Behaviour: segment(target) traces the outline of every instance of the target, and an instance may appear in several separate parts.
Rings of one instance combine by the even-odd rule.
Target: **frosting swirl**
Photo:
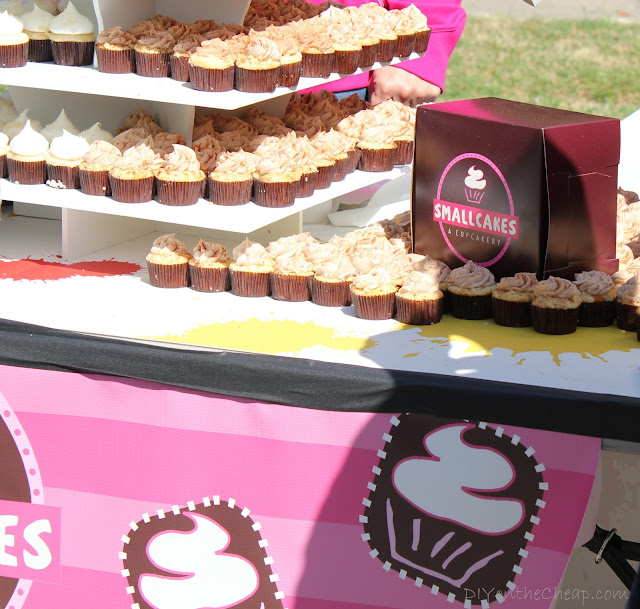
[[[495,285],[495,279],[493,275],[487,268],[476,265],[473,261],[469,261],[463,266],[452,270],[450,275],[449,286],[465,289],[469,289],[486,288]]]
[[[190,258],[189,252],[185,244],[178,240],[174,234],[167,234],[155,239],[151,248],[151,253],[155,255],[168,256],[178,255],[178,256]]]
[[[228,257],[226,248],[219,244],[205,241],[200,238],[193,251],[193,260],[198,264],[204,265],[214,263],[222,263],[224,264],[228,262]]]
[[[122,156],[120,150],[108,142],[103,140],[93,140],[83,158],[84,163],[90,167],[99,167],[110,168],[116,159]]]
[[[10,148],[11,152],[18,155],[27,157],[43,155],[49,149],[49,143],[45,137],[35,131],[31,126],[30,120],[27,121],[21,132],[10,141]]]
[[[587,271],[575,274],[575,278],[574,282],[580,291],[585,293],[594,298],[603,297],[612,294],[614,287],[613,279],[606,273],[598,271]]]
[[[85,35],[93,33],[93,25],[90,19],[78,12],[72,2],[69,2],[64,11],[52,19],[50,25],[50,31],[55,34],[76,35]]]
[[[84,138],[70,133],[63,129],[62,135],[54,138],[51,142],[49,150],[50,155],[56,158],[69,161],[81,160],[89,149],[89,145]]]

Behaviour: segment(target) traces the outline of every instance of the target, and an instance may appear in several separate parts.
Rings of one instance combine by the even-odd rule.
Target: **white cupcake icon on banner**
[[[481,201],[484,195],[484,190],[486,186],[486,181],[483,172],[472,165],[468,171],[468,174],[464,181],[466,198],[469,203],[480,204]]]

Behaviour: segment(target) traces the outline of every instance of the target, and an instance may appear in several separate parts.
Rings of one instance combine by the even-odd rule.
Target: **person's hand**
[[[398,101],[414,108],[423,103],[435,101],[441,92],[439,87],[405,70],[392,66],[384,66],[373,71],[369,85],[369,100],[372,106],[389,99]]]

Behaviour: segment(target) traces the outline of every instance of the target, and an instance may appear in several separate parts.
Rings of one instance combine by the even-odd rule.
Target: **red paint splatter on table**
[[[138,264],[111,260],[83,262],[69,264],[33,259],[0,262],[0,279],[25,280],[58,280],[77,276],[86,277],[104,277],[133,274],[142,269]]]

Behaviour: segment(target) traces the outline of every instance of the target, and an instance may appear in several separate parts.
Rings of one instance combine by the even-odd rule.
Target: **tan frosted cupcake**
[[[357,146],[361,152],[358,168],[363,171],[390,171],[394,166],[396,154],[395,136],[393,132],[393,127],[385,121],[383,117],[377,115],[372,111],[366,111],[368,113],[362,123],[358,138]]]
[[[151,286],[163,288],[172,288],[187,287],[189,283],[189,262],[192,257],[184,243],[175,238],[175,234],[168,234],[158,238],[154,241],[150,252],[146,258]]]
[[[533,327],[536,332],[544,334],[558,335],[569,334],[575,332],[578,324],[579,310],[582,300],[580,293],[576,285],[567,279],[552,276],[547,279],[539,282],[534,289],[534,298],[531,306]]]
[[[33,9],[29,12],[23,14],[20,18],[24,28],[24,32],[29,38],[28,60],[35,62],[47,62],[53,60],[52,49],[51,42],[49,38],[50,30],[50,25],[53,15],[34,4]]]
[[[302,54],[299,46],[297,42],[294,38],[284,38],[275,41],[281,54],[281,61],[278,73],[278,78],[277,85],[283,87],[293,87],[297,86],[302,72]]]
[[[29,44],[29,37],[24,33],[22,21],[6,11],[0,13],[0,67],[5,68],[21,67],[26,65],[28,60]]]
[[[188,65],[190,82],[193,88],[200,91],[217,92],[230,91],[234,86],[236,52],[234,47],[229,43],[220,39],[205,41],[190,55]]]
[[[320,78],[327,78],[334,69],[334,52],[333,41],[329,35],[323,30],[314,28],[314,19],[309,19],[302,24],[296,33],[296,39],[302,55],[302,60],[301,75],[305,77]]]
[[[49,37],[51,41],[53,57],[56,64],[62,65],[83,66],[92,64],[93,60],[95,41],[95,37],[91,20],[78,12],[73,3],[69,2],[64,11],[51,20]]]
[[[414,51],[416,44],[416,39],[417,29],[411,16],[398,9],[388,11],[385,19],[391,28],[396,32],[397,38],[395,55],[400,58],[406,58]]]
[[[316,267],[314,276],[311,283],[311,294],[314,304],[331,307],[343,307],[351,304],[351,292],[350,288],[355,272],[355,268],[344,253],[336,255],[331,259],[323,262]]]
[[[444,307],[443,293],[439,288],[439,281],[430,273],[426,272],[412,271],[410,275],[403,283],[396,294],[396,317],[401,323],[413,325],[430,325],[441,322]]]
[[[431,30],[428,26],[426,15],[413,4],[400,10],[407,17],[409,25],[408,30],[415,32],[415,36],[414,51],[418,53],[424,53],[428,47],[428,43],[430,38]]]
[[[243,52],[238,55],[235,64],[235,88],[240,91],[253,93],[268,92],[273,92],[278,84],[282,54],[276,42],[264,36],[250,34]]]
[[[279,208],[294,205],[302,175],[301,171],[293,164],[286,153],[282,152],[279,156],[272,158],[261,158],[256,167],[254,173],[254,185],[253,202],[262,207]]]
[[[613,279],[606,273],[599,271],[587,271],[575,274],[574,284],[578,287],[582,300],[580,307],[578,325],[588,327],[606,327],[613,323],[616,311],[616,291]]]
[[[56,188],[78,189],[80,185],[79,178],[79,168],[84,156],[89,149],[89,145],[83,137],[64,131],[62,135],[53,139],[45,157],[47,166],[47,185]]]
[[[395,311],[395,297],[398,287],[389,272],[382,268],[376,268],[367,273],[355,276],[350,287],[352,301],[356,316],[363,319],[376,320],[389,319],[393,318]]]
[[[637,309],[640,305],[640,270],[617,289],[616,311],[617,313],[617,327],[626,331],[634,331],[636,327],[635,322],[635,314]]]
[[[448,290],[450,295],[451,309],[453,315],[458,318],[472,320],[490,319],[492,315],[492,294],[496,286],[495,278],[487,268],[476,265],[473,261],[469,261],[463,266],[452,270],[449,279]]]
[[[202,292],[223,292],[230,290],[230,274],[229,269],[230,261],[227,255],[227,251],[225,247],[219,244],[207,242],[200,239],[193,251],[193,257],[189,262],[189,270],[191,285],[194,290]]]
[[[183,82],[187,82],[190,80],[189,71],[189,59],[204,40],[202,36],[194,32],[188,34],[177,40],[170,57],[170,75],[172,79]]]
[[[274,267],[274,261],[262,245],[246,239],[233,250],[234,262],[230,263],[231,281],[231,290],[234,295],[246,297],[259,297],[268,296],[270,292],[270,275]]]
[[[105,30],[98,35],[95,50],[98,68],[100,72],[121,74],[126,73],[132,73],[136,71],[135,62],[135,55],[134,48],[137,41],[135,37],[118,26]]]
[[[121,157],[115,160],[109,174],[113,200],[125,203],[139,203],[153,200],[154,172],[161,167],[162,161],[161,157],[155,153],[151,147],[151,137],[148,140],[126,150]]]
[[[208,175],[209,193],[209,199],[213,204],[230,206],[248,203],[251,199],[253,188],[253,174],[260,158],[253,154],[242,151],[237,152],[223,152],[218,156],[215,167]]]
[[[201,169],[195,151],[185,145],[173,144],[173,150],[166,158],[159,169],[155,171],[156,187],[156,199],[160,204],[175,206],[185,206],[195,204],[201,196],[205,179],[205,174]]]
[[[534,297],[534,289],[538,282],[536,273],[517,273],[512,277],[503,277],[493,291],[492,312],[495,323],[502,326],[513,327],[527,327],[532,325],[531,314],[531,303]]]
[[[293,248],[289,251],[284,252],[275,258],[275,264],[270,276],[271,297],[277,300],[293,302],[302,302],[310,300],[310,282],[314,273],[312,264],[306,260],[300,249]]]
[[[175,43],[173,36],[167,31],[163,30],[154,30],[139,38],[134,48],[136,69],[137,74],[146,77],[168,77],[170,74],[170,59]]]
[[[120,150],[107,141],[101,140],[94,140],[85,154],[79,168],[79,175],[80,189],[84,194],[96,196],[111,196],[111,188],[109,178],[109,173],[115,161],[122,156]]]

